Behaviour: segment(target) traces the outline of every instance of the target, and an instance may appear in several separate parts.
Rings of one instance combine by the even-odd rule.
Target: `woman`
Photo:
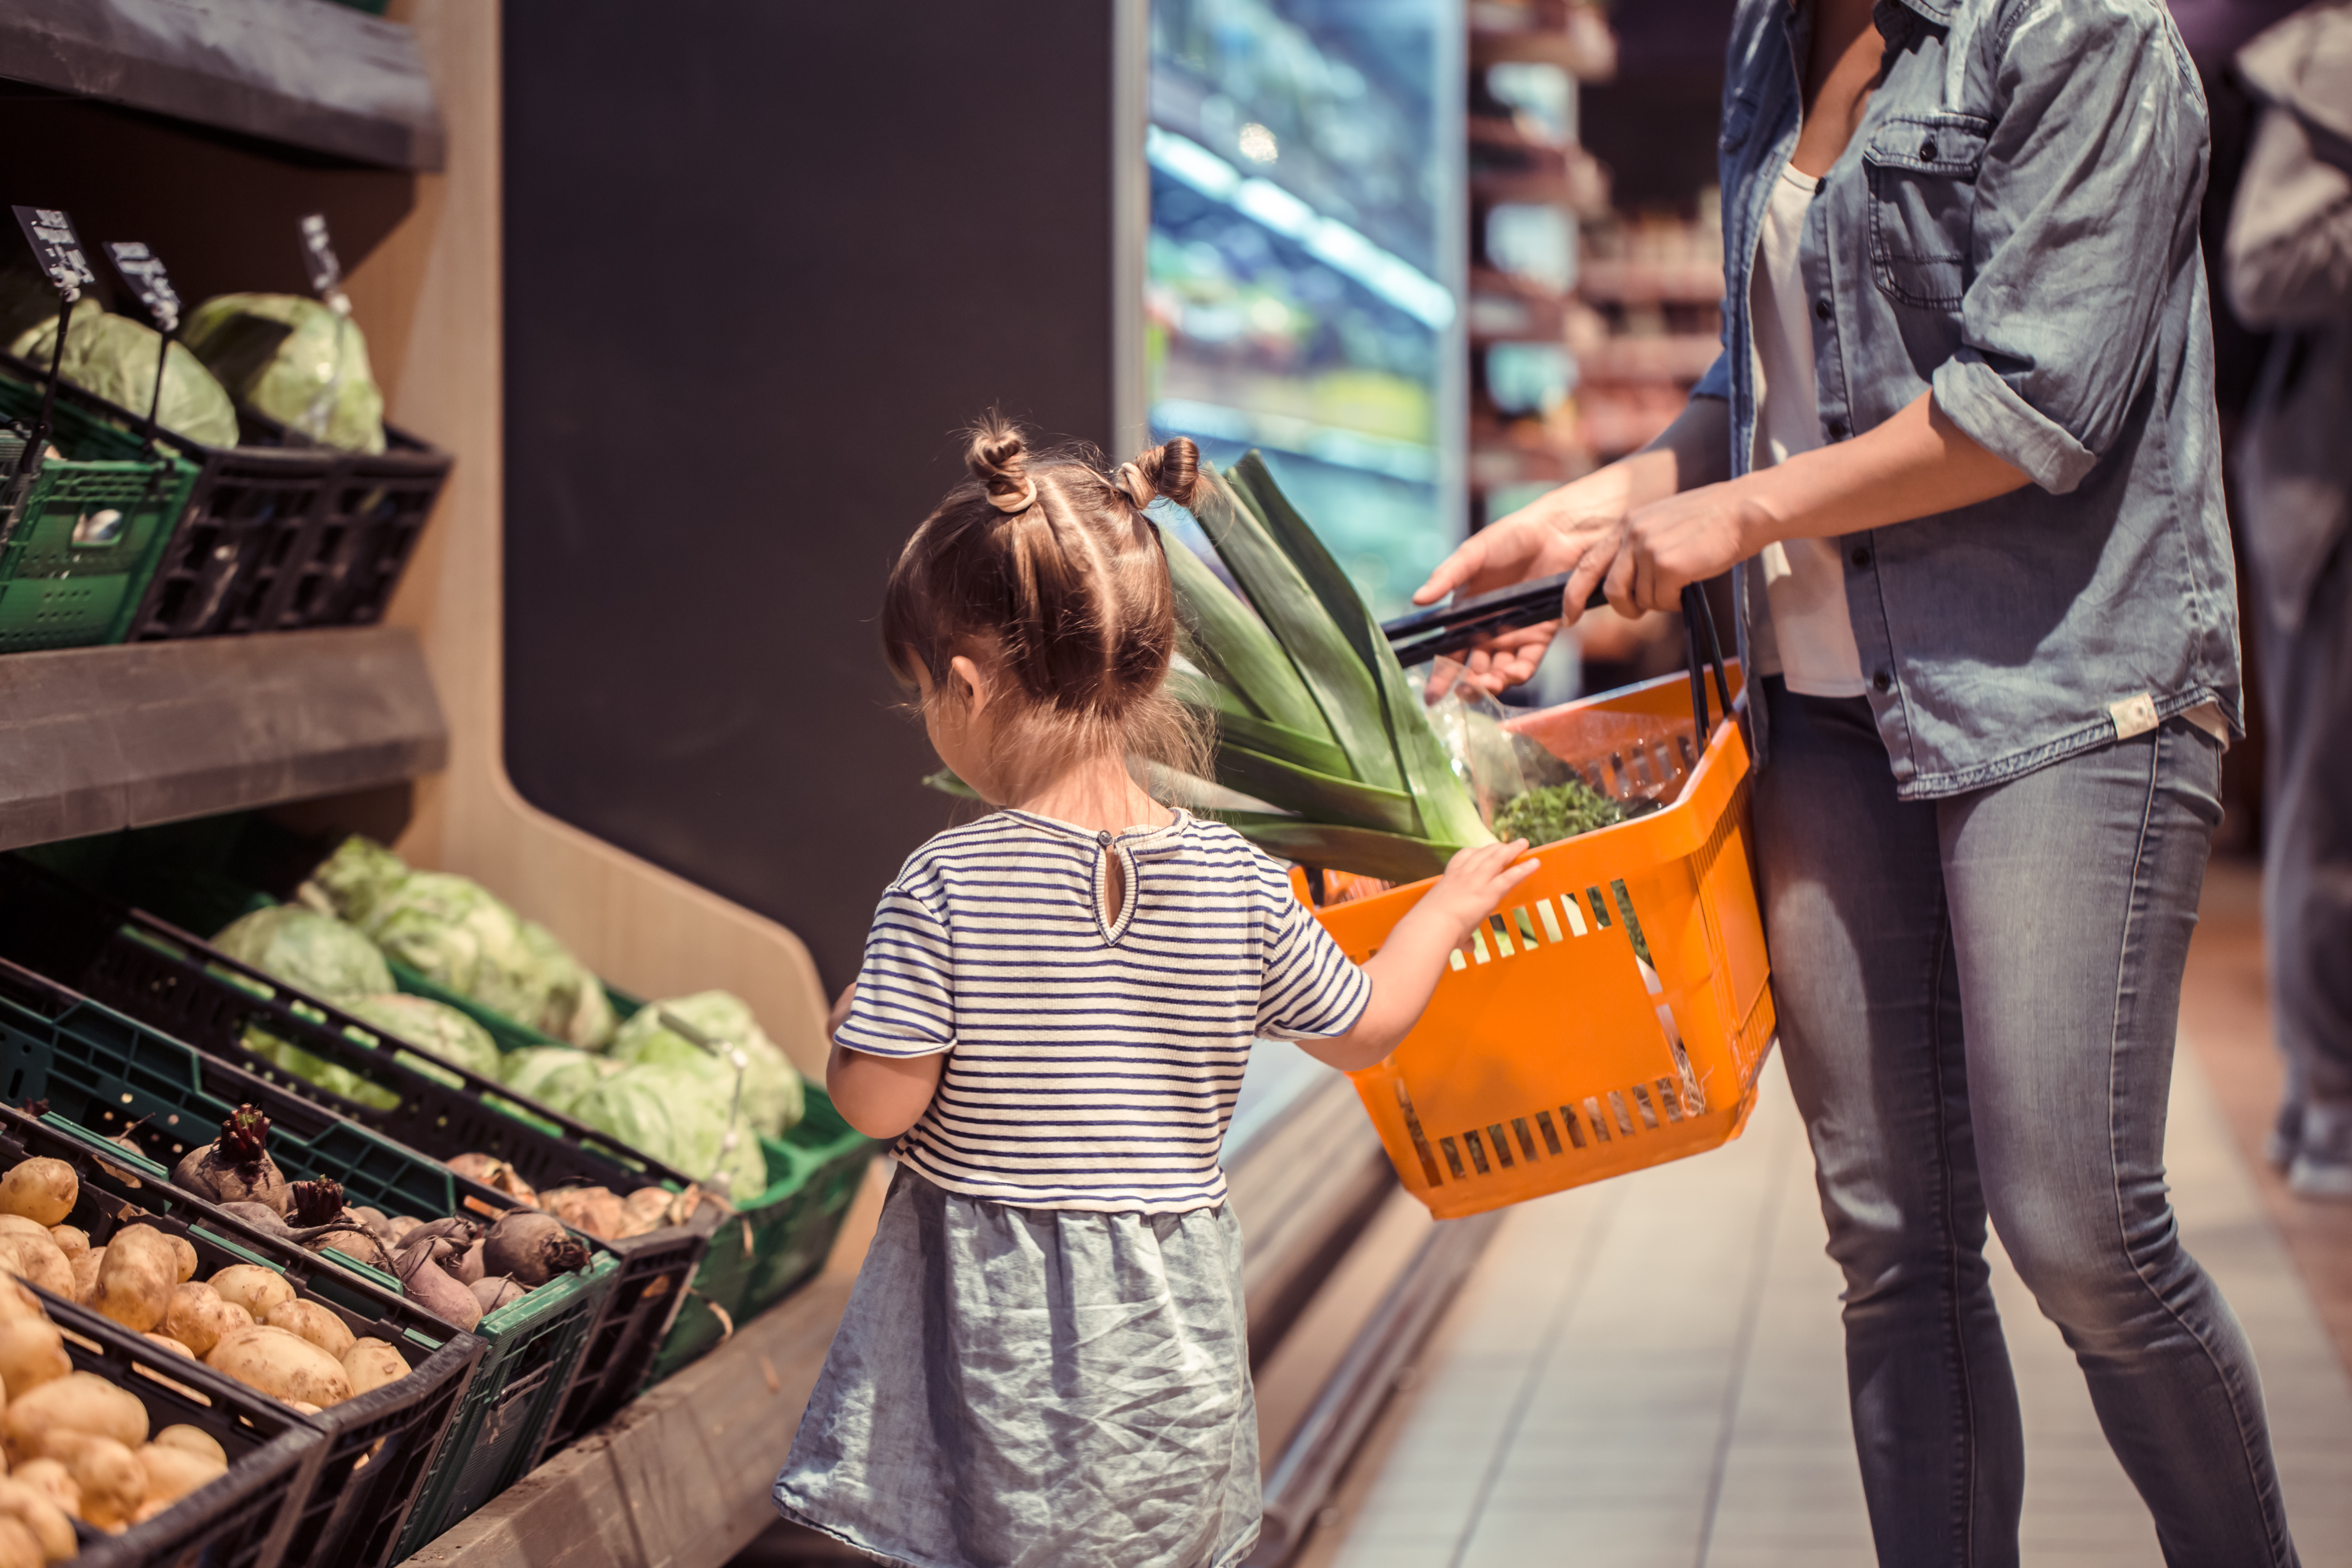
[[[1571,570],[1562,616],[1572,621],[1596,581],[1622,613],[1675,607],[1682,586],[1735,567],[1757,752],[1756,829],[1782,1046],[1814,1153],[1832,1255],[1844,1269],[1850,1407],[1880,1562],[1890,1565],[2015,1563],[2023,1477],[2020,1409],[1983,1259],[1987,1221],[2076,1354],[2110,1443],[2149,1508],[2168,1564],[2294,1563],[2251,1350],[2213,1283],[2179,1246],[2161,1163],[2179,982],[2218,805],[2221,752],[2240,721],[2232,571],[2221,497],[2207,293],[2196,232],[2208,132],[2194,69],[2159,0],[1742,0],[1728,55],[1721,153],[1727,261],[1726,352],[1658,442],[1474,536],[1420,591],[1420,602]],[[1474,674],[1496,688],[1530,674],[1549,627],[1475,655]]]

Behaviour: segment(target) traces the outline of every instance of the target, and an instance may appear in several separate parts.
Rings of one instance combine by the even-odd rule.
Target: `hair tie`
[[[1023,512],[1035,503],[1037,493],[1035,479],[1024,477],[1022,491],[1015,495],[1001,495],[992,491],[988,492],[988,498],[992,505],[1001,511],[1010,515]]]
[[[1148,509],[1156,492],[1136,463],[1130,461],[1120,464],[1111,481],[1114,488],[1123,493],[1137,509]]]

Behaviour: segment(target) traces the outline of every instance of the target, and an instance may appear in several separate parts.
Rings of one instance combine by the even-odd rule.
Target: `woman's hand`
[[[1610,468],[1556,489],[1474,534],[1445,560],[1413,595],[1415,605],[1431,605],[1455,592],[1470,597],[1566,571],[1574,574],[1563,595],[1560,619],[1500,633],[1472,652],[1463,666],[1443,659],[1430,682],[1433,696],[1441,695],[1462,679],[1493,694],[1530,679],[1559,626],[1575,624],[1591,593],[1620,552],[1627,508],[1623,475]]]
[[[1682,492],[1637,510],[1628,518],[1624,539],[1606,578],[1606,593],[1612,606],[1623,616],[1679,609],[1681,591],[1687,585],[1720,574],[1771,540],[1769,517],[1734,483],[1717,483]]]

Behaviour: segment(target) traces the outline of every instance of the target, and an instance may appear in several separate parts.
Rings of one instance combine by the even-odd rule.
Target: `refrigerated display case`
[[[1145,320],[1149,414],[1154,439],[1189,435],[1219,464],[1255,446],[1379,613],[1391,613],[1462,535],[1464,205],[1461,96],[1461,0],[1164,0],[1151,7],[1147,161],[1150,174]]]

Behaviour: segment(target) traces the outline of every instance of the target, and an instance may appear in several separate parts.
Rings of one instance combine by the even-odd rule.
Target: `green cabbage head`
[[[548,1107],[575,1117],[577,1102],[603,1079],[621,1070],[621,1066],[595,1053],[567,1047],[537,1047],[504,1054],[502,1079],[512,1089]]]
[[[407,865],[389,848],[362,835],[349,836],[326,860],[314,868],[305,885],[306,902],[315,892],[336,915],[365,930],[375,909],[384,897],[411,873]]]
[[[707,1037],[741,1047],[747,1059],[742,1086],[743,1106],[753,1128],[770,1136],[780,1136],[801,1120],[805,1109],[803,1080],[792,1063],[760,1026],[747,1004],[730,993],[715,990],[651,1003],[626,1020],[615,1034],[609,1054],[616,1060],[633,1063],[710,1063],[714,1060],[701,1047],[663,1024],[666,1013]],[[731,1096],[733,1072],[721,1072]]]
[[[163,340],[155,330],[131,318],[107,313],[87,295],[72,308],[60,369],[61,377],[143,418],[154,395],[157,347]],[[189,439],[215,447],[236,447],[240,437],[230,396],[198,357],[177,342],[168,351],[157,414],[158,425]],[[46,369],[56,344],[55,314],[16,338],[10,352]]]
[[[491,1037],[478,1023],[457,1008],[428,997],[392,992],[355,998],[342,1004],[343,1009],[362,1022],[483,1077],[497,1080],[502,1077],[503,1058]],[[454,1087],[462,1087],[462,1080],[429,1061],[404,1051],[397,1054],[402,1063]]]
[[[448,872],[412,871],[376,898],[361,927],[389,956],[513,1019],[527,1021],[538,1018],[545,1009],[549,981],[541,960],[524,935],[524,923],[510,908],[472,879]]]
[[[740,1206],[751,1204],[766,1190],[769,1175],[756,1131],[747,1124],[729,1125],[727,1098],[718,1093],[711,1071],[692,1065],[647,1062],[626,1067],[600,1081],[575,1103],[571,1113],[580,1121],[721,1193]]]
[[[551,1037],[590,1050],[604,1048],[612,1040],[617,1021],[602,983],[551,933],[533,921],[521,923],[524,944],[537,968],[547,998],[538,1017],[524,1020]]]
[[[295,988],[334,1002],[393,990],[393,979],[382,953],[358,931],[332,917],[290,903],[254,911],[231,923],[214,937],[213,944],[230,956],[280,979]]]
[[[295,295],[239,293],[206,300],[191,313],[183,334],[185,342],[236,398],[313,440],[336,447],[373,453],[384,450],[382,395],[373,377],[366,343],[357,324],[315,300]]]

